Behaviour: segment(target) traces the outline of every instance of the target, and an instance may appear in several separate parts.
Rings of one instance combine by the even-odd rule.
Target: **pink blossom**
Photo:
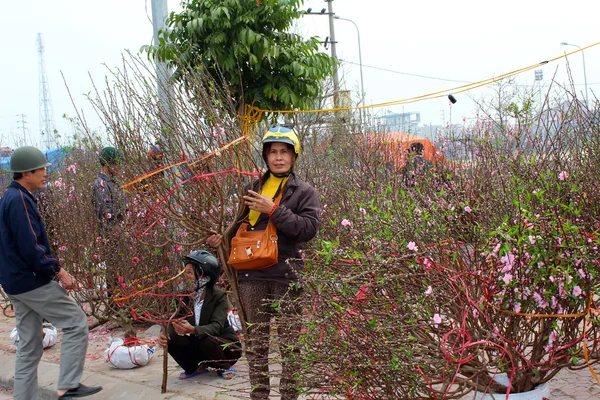
[[[66,169],[68,171],[73,172],[71,173],[76,174],[77,169],[76,164],[71,164],[73,165],[69,165]]]
[[[99,258],[98,257],[98,255],[97,254],[93,254],[92,258],[95,259]]]
[[[341,223],[342,225],[347,227],[352,225],[352,222],[351,221],[347,219],[343,219]]]
[[[428,286],[428,288],[425,292],[426,295],[430,295],[432,292],[432,286]]]
[[[579,286],[575,286],[573,289],[572,294],[577,297],[581,295],[582,294],[582,290],[581,289]]]
[[[106,216],[108,219],[111,219],[112,217],[111,213],[107,213]]]
[[[66,246],[62,246],[58,249],[61,251],[66,251],[67,249],[67,247]]]
[[[138,257],[134,257],[133,256],[132,261],[134,264],[138,264],[140,260]]]
[[[175,245],[175,250],[178,254],[182,249],[183,247],[180,245]]]
[[[530,235],[529,234],[528,238],[531,245],[534,245],[536,242],[535,237]]]
[[[513,277],[508,271],[502,278],[505,284],[509,284],[511,281]]]
[[[435,315],[434,313],[433,319],[434,323],[439,324],[443,321],[442,320],[441,316],[437,313]]]
[[[501,247],[501,245],[499,242],[494,248],[492,251],[492,253],[494,256],[497,255],[497,254]]]
[[[367,213],[367,211],[363,208],[362,207],[358,210],[364,215],[368,214]]]
[[[564,285],[561,281],[561,283],[559,283],[559,295],[560,297],[564,297],[567,293],[565,289],[564,290]]]
[[[418,251],[418,247],[416,246],[415,242],[412,242],[412,241],[408,243],[407,248],[412,251]]]
[[[515,303],[514,308],[514,312],[518,313],[521,312],[521,303]]]
[[[564,181],[568,178],[568,175],[566,171],[563,171],[558,174],[558,176],[559,180]]]
[[[160,288],[162,288],[164,285],[163,281],[161,280],[159,281],[158,282],[157,287]]]
[[[121,283],[125,282],[124,281],[124,277],[123,276],[119,276],[118,278],[118,282]]]
[[[511,252],[510,252],[505,255],[506,256],[501,257],[501,262],[505,265],[502,271],[503,272],[507,272],[511,270],[512,270],[515,257]]]
[[[127,286],[125,283],[122,283],[121,286],[124,290]]]
[[[62,186],[62,182],[59,180],[60,181],[55,181],[54,183],[56,187],[60,187]]]
[[[464,206],[464,211],[467,213],[471,213],[472,211],[471,207],[467,206],[465,208]]]

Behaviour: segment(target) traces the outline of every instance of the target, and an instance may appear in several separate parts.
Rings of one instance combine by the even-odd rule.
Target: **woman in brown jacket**
[[[293,315],[301,312],[295,300],[301,296],[301,290],[295,285],[304,266],[300,251],[303,244],[315,237],[320,225],[320,207],[319,196],[314,188],[300,179],[292,170],[300,151],[300,143],[294,131],[288,128],[278,126],[269,130],[264,136],[262,154],[268,168],[261,178],[250,185],[244,199],[246,208],[242,214],[247,217],[252,230],[264,230],[269,220],[277,227],[279,261],[275,265],[259,270],[238,271],[237,276],[241,305],[248,325],[247,354],[250,370],[250,381],[252,386],[251,399],[268,399],[270,391],[268,358],[270,319],[278,313]],[[279,348],[282,354],[282,375],[280,381],[281,400],[296,400],[299,393],[290,361],[300,351],[296,346],[300,332],[300,325],[294,326],[278,326]],[[214,235],[207,238],[207,243],[215,247],[222,243],[222,235]],[[275,308],[270,305],[276,301],[280,306]],[[281,194],[279,205],[274,200]],[[237,227],[232,232],[231,238],[236,234]]]

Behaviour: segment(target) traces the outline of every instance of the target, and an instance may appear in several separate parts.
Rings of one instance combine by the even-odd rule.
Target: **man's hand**
[[[68,273],[67,273],[62,267],[60,271],[57,275],[58,278],[60,283],[63,287],[65,289],[75,289],[77,286],[77,281]]]
[[[157,339],[157,344],[161,347],[165,347],[167,344],[169,339],[167,334],[165,333],[160,333],[159,337]]]
[[[188,334],[192,335],[196,333],[196,331],[194,327],[186,321],[182,320],[183,321],[174,321],[172,324],[175,331],[178,335],[184,335]]]

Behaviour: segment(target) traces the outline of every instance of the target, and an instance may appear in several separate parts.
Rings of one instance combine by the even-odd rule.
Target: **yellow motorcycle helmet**
[[[300,143],[297,135],[294,130],[283,126],[275,126],[265,133],[262,140],[263,148],[262,156],[266,163],[267,159],[266,156],[265,145],[269,143],[285,143],[290,145],[294,148],[295,157],[298,158],[300,151]]]

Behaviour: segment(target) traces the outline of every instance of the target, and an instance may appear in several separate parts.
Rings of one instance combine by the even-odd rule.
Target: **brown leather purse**
[[[246,222],[241,224],[235,236],[231,242],[231,248],[228,262],[235,270],[260,270],[277,264],[278,260],[278,243],[277,230],[273,223],[269,220],[266,229],[256,231],[248,229],[250,225]]]
[[[246,219],[240,226],[235,236],[232,240],[228,262],[235,270],[258,270],[270,267],[278,263],[278,241],[277,230],[275,226],[269,218],[267,226],[265,230],[248,230],[250,226]],[[280,186],[277,191],[274,203],[278,205],[283,194]]]

